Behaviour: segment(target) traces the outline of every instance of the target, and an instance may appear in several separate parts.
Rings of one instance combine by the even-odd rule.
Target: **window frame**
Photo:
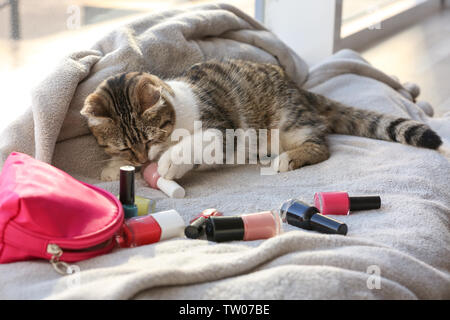
[[[335,0],[335,31],[333,49],[334,52],[338,51],[344,48],[349,48],[355,50],[361,50],[369,46],[379,40],[387,37],[410,25],[412,25],[419,20],[424,18],[443,9],[445,4],[445,0],[428,0],[426,1],[379,22],[383,26],[379,29],[375,29],[371,30],[367,28],[363,29],[343,38],[341,37],[342,17],[343,0]]]
[[[381,39],[389,36],[410,25],[412,25],[420,19],[424,18],[443,9],[444,7],[449,5],[450,0],[428,0],[391,17],[379,22],[382,27],[379,29],[371,29],[365,28],[344,38],[341,37],[342,17],[343,0],[334,0],[334,34],[332,47],[334,52],[344,48],[349,48],[355,50],[361,50]],[[255,18],[259,21],[264,24],[266,11],[267,0],[255,0]],[[284,0],[287,1],[295,1],[293,0]]]

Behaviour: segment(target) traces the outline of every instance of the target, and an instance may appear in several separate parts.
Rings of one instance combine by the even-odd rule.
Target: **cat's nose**
[[[145,152],[141,153],[138,153],[136,156],[138,160],[140,163],[144,163],[148,162],[148,154]]]
[[[148,153],[145,145],[142,144],[142,145],[135,146],[134,151],[135,156],[139,163],[144,163],[148,162]]]

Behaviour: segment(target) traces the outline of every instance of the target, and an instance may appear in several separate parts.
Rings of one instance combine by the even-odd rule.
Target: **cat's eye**
[[[160,124],[160,128],[163,128],[168,125],[172,123],[170,122],[172,121],[169,120],[165,121],[161,126]]]
[[[119,151],[123,152],[128,151],[131,149],[129,148],[122,148],[124,149],[119,149]]]

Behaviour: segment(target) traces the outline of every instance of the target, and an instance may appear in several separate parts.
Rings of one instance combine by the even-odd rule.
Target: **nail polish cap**
[[[240,216],[228,216],[216,217],[212,216],[206,220],[205,230],[207,238],[210,241],[221,242],[225,241],[242,240],[244,239],[244,222]]]
[[[157,222],[161,228],[161,234],[160,241],[171,238],[175,237],[182,236],[185,226],[184,220],[176,210],[169,210],[165,211],[150,214]]]
[[[191,239],[197,239],[203,235],[205,231],[205,225],[207,218],[203,217],[198,217],[200,218],[195,219],[190,225],[186,226],[185,231],[184,229],[185,236]]]
[[[280,209],[280,213],[282,221],[291,225],[301,228],[310,230],[311,228],[309,221],[312,215],[320,211],[316,208],[311,206],[299,200],[295,199],[291,199],[286,201],[281,205]]]
[[[292,199],[283,203],[279,210],[283,221],[291,225],[297,226],[297,227],[309,230],[313,230],[324,233],[339,234],[345,235],[347,232],[347,226],[340,222],[320,214],[318,209],[299,200]]]
[[[163,178],[159,178],[157,182],[157,187],[167,195],[172,198],[184,198],[185,194],[185,190],[179,184],[172,180],[168,180]]]
[[[359,196],[355,197],[349,197],[350,207],[350,211],[378,209],[381,207],[381,200],[380,196]]]
[[[135,199],[135,168],[132,166],[121,166],[120,169],[120,200],[122,204],[130,205],[134,205]]]
[[[208,208],[210,209],[205,209],[202,213],[192,220],[190,221],[190,225],[187,226],[184,231],[187,238],[196,239],[203,235],[205,231],[205,224],[207,219],[212,216],[221,216],[222,214],[214,208]]]
[[[311,216],[310,223],[312,230],[314,230],[322,233],[346,235],[348,230],[347,225],[344,223],[338,221],[329,217],[316,213]]]

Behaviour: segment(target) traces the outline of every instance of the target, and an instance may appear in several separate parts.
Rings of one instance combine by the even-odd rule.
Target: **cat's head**
[[[146,73],[131,72],[121,74],[108,78],[99,85],[93,93],[88,96],[81,111],[82,115],[87,118],[89,127],[99,144],[107,154],[124,159],[137,166],[147,162],[149,149],[168,140],[175,124],[175,111],[169,100],[169,96],[174,94],[171,88],[164,82],[156,76]]]

